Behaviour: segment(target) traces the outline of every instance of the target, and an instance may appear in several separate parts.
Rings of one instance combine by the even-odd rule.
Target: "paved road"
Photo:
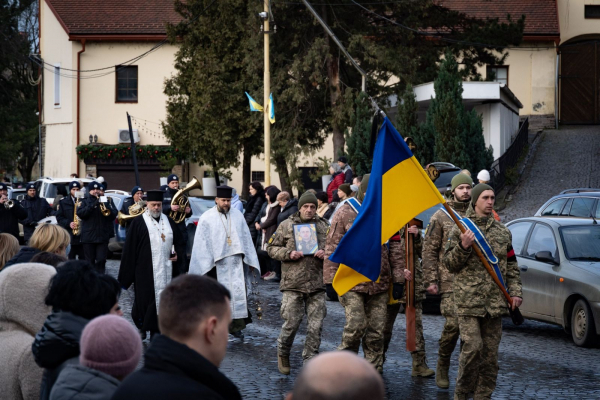
[[[557,130],[547,130],[543,132],[534,155],[525,170],[520,184],[512,200],[500,214],[505,222],[518,218],[532,216],[548,199],[566,189],[573,188],[585,188],[589,187],[600,188],[600,126],[564,126]]]
[[[600,348],[584,349],[575,346],[568,335],[559,327],[527,320],[521,327],[514,327],[509,320],[505,320],[500,351],[500,371],[494,399],[600,399]],[[232,338],[229,344],[227,355],[221,367],[222,371],[237,384],[245,399],[280,399],[291,390],[295,378],[302,365],[301,355],[306,325],[302,325],[296,338],[291,357],[292,374],[288,376],[280,375],[277,369],[276,342],[282,322],[279,312],[281,296],[276,283],[260,282],[260,296],[264,311],[263,319],[250,324],[245,331],[244,342]],[[395,325],[395,333],[384,369],[384,378],[389,399],[453,399],[454,382],[448,390],[438,389],[433,379],[411,378],[411,356],[405,349],[405,319],[399,316]],[[342,306],[336,302],[327,302],[328,312],[325,321],[321,351],[332,351],[340,342],[345,319]],[[439,315],[424,315],[424,329],[429,365],[435,369],[439,335],[443,325],[443,318]],[[122,295],[120,302],[127,315],[131,308],[131,291]],[[454,352],[450,374],[451,382],[456,379],[458,351]],[[119,261],[108,261],[107,271],[114,276],[118,270]]]

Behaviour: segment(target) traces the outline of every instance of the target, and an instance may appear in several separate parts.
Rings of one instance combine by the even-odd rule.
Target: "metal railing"
[[[491,182],[497,194],[507,184],[507,171],[511,168],[516,167],[518,161],[522,153],[523,148],[528,144],[529,118],[526,118],[524,121],[520,122],[519,130],[513,142],[503,155],[492,163],[490,171]]]

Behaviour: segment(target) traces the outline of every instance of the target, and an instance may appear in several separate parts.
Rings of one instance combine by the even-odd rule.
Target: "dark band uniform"
[[[72,197],[70,193],[68,195],[60,200],[55,214],[58,224],[67,230],[71,237],[71,250],[68,256],[70,259],[74,259],[78,256],[79,259],[84,260],[84,255],[83,246],[81,243],[81,223],[80,226],[80,234],[76,236],[73,235],[73,231],[69,225],[74,221],[74,210],[76,198]],[[69,192],[74,188],[82,189],[78,181],[74,181],[69,184]],[[83,199],[80,199],[80,207]]]
[[[19,226],[18,228],[19,219],[24,219],[28,216],[26,210],[22,207],[20,203],[14,200],[14,204],[11,209],[7,209],[2,203],[0,206],[0,233],[7,233],[12,235],[19,239]],[[0,183],[0,190],[8,190],[8,186],[4,183]]]
[[[179,223],[175,223],[175,226],[178,230],[181,236],[181,240],[180,243],[175,245],[175,249],[178,258],[176,262],[173,263],[173,278],[180,274],[187,273],[189,268],[187,257],[187,246],[188,238],[185,219]],[[169,216],[171,209],[171,203],[172,199],[179,190],[172,189],[167,186],[164,197],[163,204],[163,213]],[[173,174],[168,177],[167,182],[175,181],[179,181],[178,175]],[[190,207],[190,213],[186,214],[186,218],[192,217],[191,206]]]
[[[88,185],[88,192],[81,205],[78,209],[77,214],[81,220],[81,242],[83,247],[86,260],[96,267],[98,271],[104,273],[106,261],[108,253],[108,244],[111,232],[114,232],[114,221],[118,213],[112,199],[108,198],[108,202],[104,204],[110,211],[109,215],[105,217],[101,211],[99,198],[90,195],[89,191],[101,188],[101,184],[97,182],[93,182]]]
[[[52,213],[52,209],[46,199],[39,197],[37,190],[33,198],[27,194],[21,203],[27,214],[25,218],[20,221],[23,226],[25,243],[31,238],[39,221],[47,217]],[[36,187],[32,184],[28,184],[26,187],[27,191]]]

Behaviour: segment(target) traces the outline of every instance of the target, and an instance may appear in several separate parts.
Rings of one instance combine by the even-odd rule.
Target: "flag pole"
[[[411,280],[406,280],[406,307],[405,311],[406,321],[406,347],[407,351],[416,351],[416,320],[415,297],[415,292],[414,288],[415,276],[413,246],[413,240],[412,236],[408,231],[410,224],[405,225],[405,241],[406,267],[411,273]]]
[[[269,109],[270,85],[270,40],[269,21],[271,17],[269,10],[269,4],[270,0],[264,0],[264,12],[268,16],[263,20],[264,26],[264,95],[263,106],[264,142],[265,166],[265,187],[271,185],[271,181],[270,172],[271,168],[270,163],[270,132]]]

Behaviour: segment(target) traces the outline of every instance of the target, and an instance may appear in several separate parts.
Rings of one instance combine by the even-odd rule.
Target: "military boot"
[[[439,357],[438,359],[436,371],[436,385],[440,388],[446,389],[449,388],[449,379],[448,375],[450,363],[450,359],[448,358]]]
[[[278,366],[279,372],[283,374],[288,375],[290,374],[290,367],[289,356],[279,355],[278,353]]]
[[[422,377],[429,377],[434,375],[436,372],[431,369],[429,369],[426,362],[425,353],[423,352],[415,352],[411,354],[413,359],[412,368],[412,376],[415,377],[419,376]]]

